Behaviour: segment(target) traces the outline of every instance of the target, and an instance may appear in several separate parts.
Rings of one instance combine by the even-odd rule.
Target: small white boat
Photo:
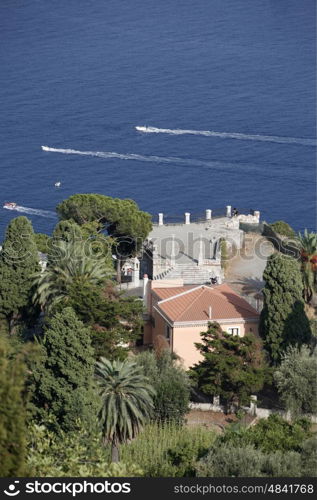
[[[54,186],[56,187],[60,187],[61,186],[61,182],[59,181],[57,182],[55,182]]]
[[[3,208],[10,209],[8,210],[12,210],[16,209],[17,205],[15,202],[5,202],[3,206]]]

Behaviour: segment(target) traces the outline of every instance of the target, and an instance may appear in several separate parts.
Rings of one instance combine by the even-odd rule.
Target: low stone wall
[[[251,214],[245,215],[243,214],[236,216],[236,219],[238,219],[240,223],[257,224],[259,224],[260,216],[258,211],[257,214],[258,215],[249,215]]]
[[[224,407],[216,405],[209,403],[196,403],[190,402],[189,404],[189,408],[192,410],[209,411],[218,412],[222,412],[224,411]]]
[[[251,407],[243,407],[241,408],[250,414],[259,418],[267,419],[270,415],[274,414],[278,414],[286,420],[290,420],[290,414],[282,410],[278,410],[262,408],[257,407],[251,403]],[[210,411],[223,413],[225,408],[221,405],[217,405],[206,403],[192,403],[192,401],[189,405],[190,410]],[[317,424],[317,415],[305,415],[312,423]]]

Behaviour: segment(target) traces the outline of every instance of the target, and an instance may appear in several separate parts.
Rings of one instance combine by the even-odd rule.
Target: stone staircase
[[[172,268],[165,274],[164,279],[182,279],[185,284],[201,284],[210,283],[210,272],[208,269],[201,267],[194,263],[188,264],[175,264],[173,268]]]
[[[170,272],[174,269],[171,267],[166,270],[159,273],[157,275],[153,276],[153,280],[162,280],[166,278],[167,278],[168,280]]]

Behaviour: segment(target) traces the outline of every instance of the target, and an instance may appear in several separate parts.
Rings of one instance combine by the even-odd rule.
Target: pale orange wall
[[[143,344],[148,344],[152,343],[152,326],[150,322],[151,321],[146,321],[144,325],[144,329],[143,334],[144,332],[143,340]]]
[[[201,338],[200,333],[207,330],[207,324],[206,326],[182,327],[173,328],[172,342],[173,350],[176,354],[182,358],[185,368],[187,369],[203,359],[193,343],[197,342],[201,342]],[[219,323],[223,331],[226,331],[228,327],[240,327],[240,336],[244,336],[244,334],[249,332],[251,326],[253,333],[257,334],[257,329],[258,325],[255,323],[232,323],[231,325]]]
[[[193,343],[201,341],[200,333],[207,330],[207,324],[202,326],[171,328],[171,347],[176,354],[182,358],[185,368],[189,368],[194,364],[201,360],[201,356]],[[149,294],[149,311],[151,311],[156,325],[154,327],[150,321],[144,325],[144,344],[150,344],[154,343],[156,335],[161,335],[165,337],[167,321],[153,308],[159,300],[151,294]],[[258,321],[245,323],[233,322],[231,324],[218,322],[224,332],[229,327],[240,327],[240,336],[244,336],[245,334],[250,332],[250,328],[252,328],[252,333],[258,336]]]
[[[152,315],[154,319],[155,323],[155,327],[152,326],[152,342],[154,342],[157,335],[161,335],[165,337],[167,323],[166,322],[162,316],[154,310],[153,309]]]

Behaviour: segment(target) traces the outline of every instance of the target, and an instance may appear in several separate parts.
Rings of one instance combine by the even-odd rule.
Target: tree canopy
[[[82,286],[88,282],[95,285],[103,285],[112,274],[113,270],[105,259],[95,254],[90,250],[87,252],[85,247],[81,241],[73,240],[67,241],[61,239],[54,242],[54,253],[50,257],[48,265],[44,272],[39,272],[34,277],[35,292],[33,298],[34,303],[39,305],[43,308],[50,306],[58,301],[62,300],[67,301],[70,288],[75,282]]]
[[[33,274],[40,271],[39,258],[31,222],[26,217],[22,216],[11,220],[7,228],[0,256],[0,315],[5,318],[8,322],[11,333],[12,333],[18,320],[27,320],[29,316],[33,316],[31,309],[32,298]]]
[[[298,238],[298,242],[300,249],[301,270],[302,274],[303,284],[303,295],[305,302],[310,303],[313,297],[314,292],[316,292],[317,288],[317,234],[313,232],[308,232],[306,228],[303,234],[299,233]]]
[[[317,352],[315,347],[314,352],[307,346],[303,344],[300,348],[291,346],[287,350],[282,358],[281,364],[275,372],[274,377],[281,399],[284,404],[287,411],[290,411],[293,417],[297,417],[303,414],[315,414],[317,411]]]
[[[102,403],[99,415],[100,423],[102,427],[102,432],[105,442],[110,442],[112,446],[112,462],[119,462],[119,444],[135,438],[151,414],[153,409],[153,398],[155,391],[143,373],[141,367],[139,367],[132,361],[128,359],[122,362],[118,361],[111,362],[104,358],[101,359],[96,365],[96,376]]]
[[[86,225],[93,222],[98,231],[106,231],[108,235],[114,237],[117,241],[115,250],[117,255],[124,258],[133,254],[140,249],[144,240],[152,228],[151,217],[148,213],[141,211],[135,201],[128,199],[120,199],[98,194],[77,194],[71,196],[59,204],[56,209],[61,220],[71,220],[80,225]]]
[[[190,383],[189,378],[183,367],[179,363],[173,356],[169,350],[165,350],[159,354],[147,351],[140,354],[135,358],[138,365],[142,366],[144,373],[151,381],[156,392],[154,399],[154,409],[153,414],[154,418],[162,422],[167,422],[174,421],[182,423],[185,415],[188,411],[190,392]]]
[[[263,356],[260,345],[253,336],[249,335],[242,337],[232,335],[222,331],[220,326],[217,322],[209,323],[207,331],[201,333],[202,343],[195,343],[196,347],[200,352],[203,358],[201,361],[193,366],[190,372],[192,378],[202,392],[208,395],[221,396],[227,403],[231,403],[235,402],[239,405],[247,403],[252,392],[258,391],[262,388],[264,381],[264,363]]]
[[[8,341],[2,336],[0,336],[0,455],[1,459],[0,464],[0,475],[6,477],[17,477],[22,476],[25,472],[26,442],[26,422],[27,418],[25,397],[24,393],[25,387],[25,366],[20,356],[11,352]]]
[[[50,319],[45,331],[45,335],[41,342],[42,348],[42,362],[35,365],[33,370],[34,384],[34,394],[33,403],[37,409],[38,417],[46,422],[51,417],[54,424],[65,430],[73,430],[77,419],[89,421],[97,398],[93,390],[93,376],[94,362],[89,331],[77,317],[71,308],[66,308],[61,312],[56,314]]]
[[[309,322],[304,309],[304,304],[302,296],[303,289],[302,280],[299,264],[295,259],[279,254],[274,254],[269,257],[263,276],[265,282],[265,286],[263,290],[264,300],[264,306],[261,313],[260,324],[260,333],[263,338],[265,347],[268,352],[273,363],[279,362],[283,353],[289,345],[295,345],[309,342],[311,337],[311,330]]]
[[[111,359],[118,358],[122,359],[126,356],[131,343],[134,343],[139,337],[141,333],[143,321],[142,315],[143,311],[143,303],[138,298],[132,297],[125,297],[115,288],[111,282],[106,283],[103,287],[98,286],[89,282],[83,283],[75,282],[70,286],[67,304],[73,308],[79,318],[85,325],[90,327],[92,343],[97,358],[101,356]]]

